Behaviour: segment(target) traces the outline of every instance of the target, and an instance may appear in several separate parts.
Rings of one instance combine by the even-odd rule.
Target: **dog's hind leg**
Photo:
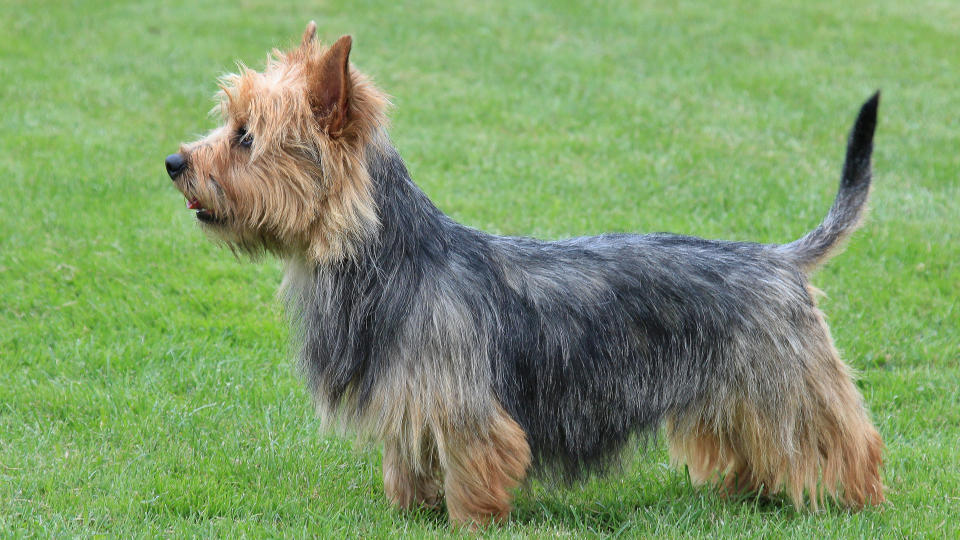
[[[808,505],[815,509],[827,497],[853,509],[885,501],[880,476],[882,442],[865,409],[862,396],[855,386],[849,369],[840,359],[820,314],[817,309],[808,320],[811,324],[802,332],[806,338],[796,355],[765,363],[758,354],[729,361],[731,365],[752,366],[752,370],[730,369],[738,377],[716,386],[698,403],[672,414],[667,424],[671,455],[676,464],[686,463],[694,484],[714,483],[726,493],[751,492],[765,494],[785,493],[798,508]],[[771,355],[778,349],[765,347]]]
[[[812,452],[817,454],[808,458],[819,463],[821,492],[814,499],[828,495],[849,508],[859,509],[865,506],[884,502],[883,486],[880,475],[883,443],[865,408],[863,397],[855,385],[848,366],[841,360],[829,336],[829,332],[821,317],[820,324],[826,337],[815,349],[816,359],[806,374],[805,380],[807,392],[804,398],[804,406],[808,412],[804,417],[809,423],[804,431],[811,439]],[[806,479],[809,484],[814,479]]]

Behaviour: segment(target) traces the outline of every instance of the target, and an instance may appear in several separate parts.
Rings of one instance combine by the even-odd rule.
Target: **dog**
[[[452,221],[414,184],[386,133],[388,97],[348,62],[353,40],[345,35],[327,48],[319,43],[311,21],[298,48],[273,53],[262,73],[245,68],[220,80],[218,128],[166,158],[165,167],[204,231],[236,251],[252,257],[273,253],[285,262],[283,293],[299,346],[299,363],[321,416],[328,424],[383,442],[384,489],[388,498],[400,508],[446,506],[452,523],[479,525],[508,518],[513,490],[534,473],[574,479],[605,469],[636,436],[654,434],[664,424],[673,462],[686,465],[693,483],[716,485],[721,493],[785,494],[797,507],[815,509],[828,498],[853,509],[885,501],[881,476],[883,445],[846,364],[839,357],[808,278],[859,225],[868,196],[879,92],[863,105],[850,134],[838,194],[823,223],[798,240],[784,244],[715,241],[670,234],[609,234],[550,242],[527,238],[494,236]]]

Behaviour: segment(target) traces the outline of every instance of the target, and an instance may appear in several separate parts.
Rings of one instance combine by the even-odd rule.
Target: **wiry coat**
[[[400,158],[390,147],[367,147],[367,161],[382,229],[365,245],[359,258],[334,267],[319,266],[296,296],[302,307],[303,362],[315,390],[329,410],[345,412],[349,421],[370,417],[369,407],[381,407],[371,417],[391,423],[380,435],[423,429],[443,430],[429,425],[430,406],[438,406],[454,430],[483,430],[499,406],[524,429],[536,465],[557,465],[573,476],[603,464],[635,434],[654,429],[669,416],[673,439],[733,429],[748,415],[777,456],[756,456],[773,460],[769,489],[791,481],[788,472],[802,465],[818,470],[827,456],[806,456],[832,441],[808,440],[817,422],[843,424],[841,418],[819,419],[812,415],[827,404],[811,402],[809,384],[849,383],[848,371],[835,357],[826,327],[812,297],[806,272],[856,224],[869,184],[869,139],[852,141],[849,160],[862,159],[857,169],[848,165],[841,194],[827,222],[808,237],[786,246],[714,241],[668,234],[633,235],[614,234],[552,242],[493,236],[456,223],[441,213],[411,181]],[[815,488],[815,475],[790,489]],[[420,418],[391,418],[392,414],[410,414],[411,407]],[[865,487],[871,496],[879,496],[879,483]],[[389,400],[375,394],[401,390]]]
[[[727,488],[787,493],[798,505],[815,504],[826,494],[854,507],[884,499],[879,473],[881,444],[812,296],[808,273],[857,226],[870,188],[870,158],[878,99],[875,95],[863,108],[852,133],[839,194],[825,222],[806,237],[785,246],[715,241],[668,234],[611,234],[552,242],[492,235],[458,224],[438,210],[414,183],[383,130],[382,118],[340,125],[357,132],[344,169],[317,182],[360,185],[363,193],[350,195],[374,212],[346,241],[330,236],[323,245],[343,246],[332,256],[320,255],[309,240],[292,247],[276,238],[251,245],[276,251],[287,259],[286,294],[301,346],[301,362],[322,413],[334,423],[372,435],[384,442],[385,488],[398,505],[436,504],[444,493],[453,520],[480,521],[509,512],[509,491],[527,476],[530,466],[575,477],[603,466],[637,434],[651,433],[666,421],[673,457],[688,464],[695,482],[719,482]],[[332,135],[323,131],[311,171],[325,170]],[[382,103],[361,78],[349,97],[368,103]],[[219,236],[257,238],[247,229]],[[310,29],[302,47],[313,47]],[[291,53],[287,62],[304,61]]]

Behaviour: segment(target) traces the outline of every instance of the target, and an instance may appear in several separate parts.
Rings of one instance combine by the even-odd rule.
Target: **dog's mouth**
[[[196,217],[198,221],[209,224],[223,224],[224,220],[203,206],[201,202],[195,197],[193,198],[189,198],[186,205],[189,210],[196,210]]]

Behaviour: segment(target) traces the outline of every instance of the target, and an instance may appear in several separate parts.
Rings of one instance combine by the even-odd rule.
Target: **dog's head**
[[[222,76],[216,110],[221,125],[199,140],[181,145],[178,153],[166,157],[166,168],[176,187],[183,193],[202,227],[232,247],[253,255],[269,250],[282,256],[302,256],[317,262],[336,261],[353,255],[360,243],[378,226],[364,154],[381,135],[385,122],[386,97],[348,63],[352,40],[346,35],[327,48],[316,40],[316,24],[309,23],[300,46],[288,52],[273,51],[262,73],[241,66],[239,73]]]

